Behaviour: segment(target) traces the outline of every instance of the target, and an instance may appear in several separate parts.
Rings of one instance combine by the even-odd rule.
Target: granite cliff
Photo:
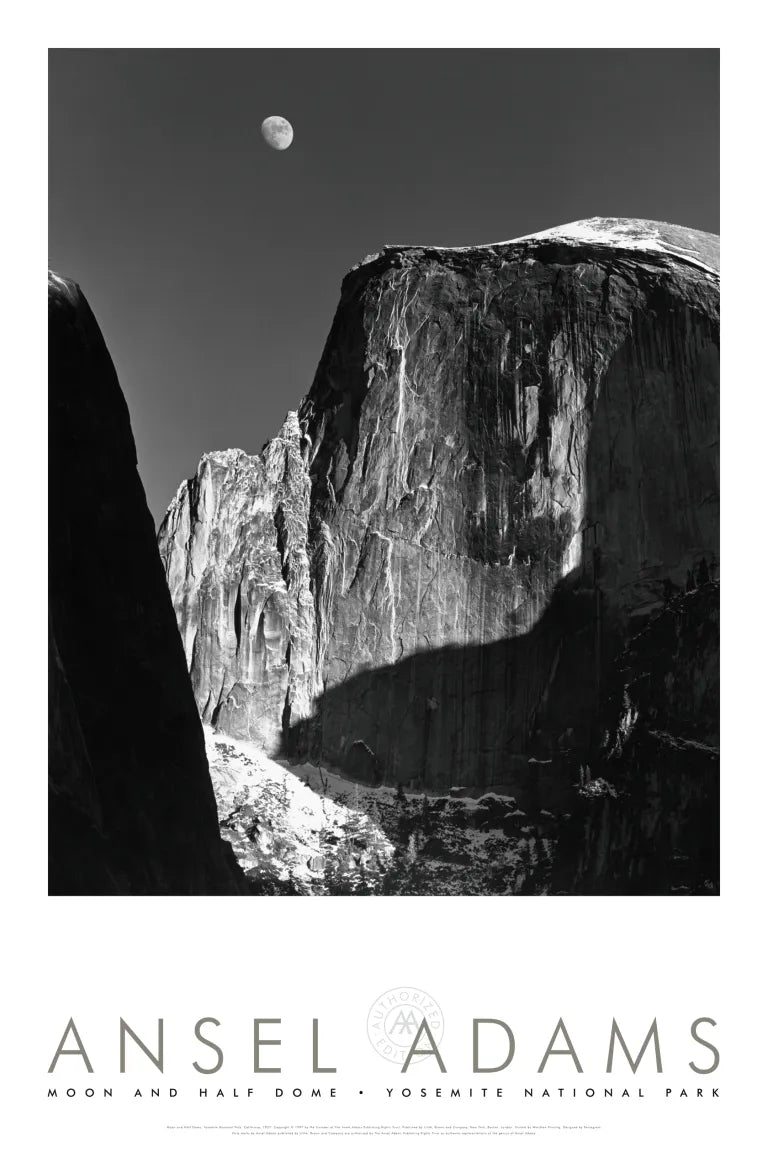
[[[203,738],[155,540],[154,528],[136,466],[136,455],[127,407],[98,325],[78,285],[49,273],[49,462],[49,892],[53,895],[166,895],[243,894],[249,890],[229,847],[221,842]]]
[[[315,378],[300,408],[259,456],[232,450],[205,454],[194,477],[181,485],[160,530],[159,544],[200,714],[220,731],[276,752],[323,761],[358,779],[435,790],[457,786],[513,792],[527,808],[566,808],[576,791],[601,802],[606,796],[578,784],[596,772],[626,726],[626,647],[680,596],[716,579],[718,550],[718,237],[652,222],[598,219],[506,243],[466,249],[388,247],[350,271]],[[716,701],[716,668],[708,667],[713,684],[669,687],[679,715],[689,709],[688,694]],[[713,803],[710,783],[701,803]]]

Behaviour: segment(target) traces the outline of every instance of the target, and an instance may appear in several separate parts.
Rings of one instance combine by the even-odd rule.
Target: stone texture
[[[160,531],[159,542],[200,713],[223,731],[293,755],[322,759],[368,781],[409,782],[429,789],[462,786],[513,790],[524,805],[568,805],[578,762],[591,762],[610,733],[616,664],[630,636],[685,587],[702,561],[715,573],[718,550],[718,239],[702,233],[640,221],[595,220],[504,244],[462,250],[390,247],[350,271],[310,393],[260,457],[232,451],[206,454],[194,478],[181,486]]]
[[[229,848],[221,842],[202,733],[156,545],[153,525],[138,474],[128,412],[107,348],[87,302],[75,284],[49,274],[50,417],[49,572],[49,892],[54,895],[240,894],[249,891]]]
[[[195,477],[181,487],[160,529],[160,545],[200,715],[231,735],[256,742],[268,752],[275,752],[292,719],[308,716],[315,682],[314,651],[315,610],[310,585],[308,546],[310,482],[296,414],[289,414],[278,437],[270,442],[261,458],[237,451],[211,452],[203,457]]]

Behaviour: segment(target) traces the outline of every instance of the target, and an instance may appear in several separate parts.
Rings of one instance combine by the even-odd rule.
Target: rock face
[[[278,437],[269,443],[262,458],[231,450],[205,454],[194,478],[181,487],[160,529],[160,546],[201,717],[229,734],[253,740],[268,751],[275,752],[292,717],[309,715],[315,682],[315,607],[310,585],[308,530],[311,485],[297,415],[289,414]]]
[[[341,767],[362,780],[410,783],[427,789],[464,786],[513,790],[525,804],[566,804],[578,764],[592,762],[618,722],[616,672],[629,639],[683,592],[702,563],[715,575],[718,550],[718,238],[645,221],[593,220],[504,244],[469,249],[387,248],[350,271],[310,393],[260,457],[234,451],[208,453],[170,506],[158,539],[200,713],[225,733]]]
[[[49,539],[49,676],[49,892],[53,895],[242,894],[248,889],[228,847],[221,842],[203,738],[141,482],[128,413],[107,348],[87,302],[75,284],[49,274],[50,444]]]
[[[607,726],[607,738],[592,762],[591,779],[580,779],[577,799],[566,827],[562,830],[552,880],[553,887],[589,894],[636,894],[657,893],[711,895],[718,890],[719,825],[718,815],[719,621],[719,586],[701,566],[697,585],[685,592],[671,594],[665,605],[631,635],[611,671],[613,714]]]

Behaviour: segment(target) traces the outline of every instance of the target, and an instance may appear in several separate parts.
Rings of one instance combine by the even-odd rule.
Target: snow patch
[[[373,262],[390,252],[446,252],[465,253],[555,242],[573,245],[591,245],[609,246],[617,249],[670,255],[719,278],[719,262],[705,254],[719,249],[719,236],[667,223],[630,218],[612,218],[594,217],[565,224],[542,231],[509,240],[468,246],[410,245],[385,245],[380,252],[368,255],[355,266],[353,270]]]
[[[719,275],[719,270],[710,263],[701,259],[695,232],[678,227],[658,222],[634,219],[596,217],[574,222],[522,237],[511,243],[520,243],[528,241],[554,241],[569,244],[608,244],[619,248],[641,251],[652,251],[672,255],[698,266],[715,275]],[[689,245],[677,244],[671,239],[671,235],[680,235],[693,242]]]
[[[318,792],[300,778],[305,766],[292,769],[271,759],[253,745],[213,731],[204,724],[206,750],[218,811],[222,837],[231,844],[240,865],[250,878],[268,884],[283,885],[301,895],[327,894],[327,867],[332,867],[335,879],[353,884],[363,878],[371,888],[382,878],[395,848],[377,825],[356,807],[344,804],[340,790],[335,799],[319,770],[313,771]]]
[[[240,866],[262,894],[451,895],[518,894],[524,891],[545,893],[554,847],[555,817],[522,812],[513,798],[500,792],[486,792],[478,796],[416,792],[409,789],[361,784],[309,762],[294,764],[272,760],[255,746],[203,727],[222,838],[230,843]]]

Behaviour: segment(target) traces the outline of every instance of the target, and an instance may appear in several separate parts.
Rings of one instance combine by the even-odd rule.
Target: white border
[[[693,1011],[720,1019],[725,1098],[718,1116],[687,1114],[630,1113],[613,1135],[625,1149],[648,1145],[714,1148],[741,1132],[748,1148],[757,1138],[750,1111],[761,1098],[757,1041],[764,887],[763,672],[766,644],[762,599],[765,392],[762,340],[762,125],[757,119],[764,67],[761,44],[744,4],[651,4],[620,9],[615,5],[473,5],[467,8],[391,2],[367,16],[359,4],[273,9],[250,5],[153,3],[108,9],[102,4],[37,4],[15,12],[7,33],[2,73],[6,163],[3,189],[6,251],[4,350],[4,500],[2,700],[5,704],[3,874],[7,890],[7,959],[15,1122],[58,1148],[91,1148],[85,1115],[71,1126],[41,1096],[51,1017],[78,1010],[108,1048],[105,1029],[120,1011],[146,1024],[159,1012],[180,1018],[218,1012],[232,1020],[256,1014],[330,1015],[367,1009],[372,996],[400,981],[424,986],[439,999],[447,1015],[446,1038],[463,1012],[514,1014],[531,1028],[561,1011],[585,1024],[615,1010],[642,1021],[646,1012],[685,1018]],[[725,449],[723,533],[724,623],[723,895],[718,899],[507,900],[487,898],[304,901],[148,900],[48,900],[45,893],[44,687],[45,569],[45,346],[41,335],[46,163],[46,46],[196,46],[721,46],[723,53],[724,362],[722,419]],[[112,1148],[135,1147],[145,1115],[121,1106],[111,1130]],[[384,922],[397,917],[399,938],[414,945],[393,951]],[[372,1084],[381,1074],[365,1065]]]

